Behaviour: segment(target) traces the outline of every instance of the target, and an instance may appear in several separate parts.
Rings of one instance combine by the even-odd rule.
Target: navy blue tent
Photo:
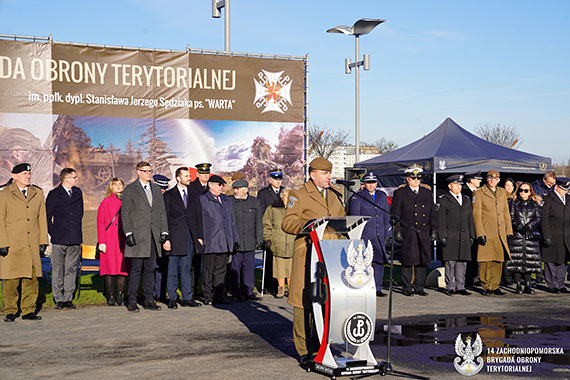
[[[427,174],[460,173],[479,171],[486,172],[491,169],[495,169],[502,173],[509,173],[542,174],[551,169],[551,158],[530,154],[488,142],[472,134],[458,125],[448,117],[443,123],[429,134],[410,144],[378,157],[356,163],[355,167],[367,168],[368,172],[372,171],[378,176],[402,176],[405,168],[413,164],[421,165]]]

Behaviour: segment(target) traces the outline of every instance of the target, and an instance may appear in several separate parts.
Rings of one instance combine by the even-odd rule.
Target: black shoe
[[[454,293],[456,294],[463,295],[467,296],[472,294],[465,289],[461,289],[463,290],[459,290]]]
[[[212,300],[208,299],[204,299],[203,304],[204,305],[212,305]]]
[[[418,291],[416,291],[414,292],[420,296],[428,296],[428,293],[424,291],[426,290],[422,289]]]
[[[456,291],[452,290],[445,289],[443,290],[444,294],[446,294],[448,296],[453,296],[455,292]]]
[[[522,294],[523,292],[522,287],[520,281],[518,281],[516,286],[515,293],[518,294]]]
[[[553,294],[557,294],[559,293],[559,289],[557,289],[549,288],[548,291]]]
[[[243,296],[239,295],[233,297],[234,302],[241,302],[245,301],[245,298]]]
[[[170,300],[168,304],[168,308],[171,309],[176,309],[178,308],[177,301],[173,300]]]
[[[490,296],[491,292],[490,290],[484,289],[483,290],[482,295],[485,296]]]
[[[149,302],[145,302],[143,305],[143,308],[146,310],[153,310],[158,311],[156,310],[161,310],[161,307],[158,305],[153,301]]]
[[[39,316],[32,312],[24,315],[22,317],[23,320],[41,320],[42,318],[43,317]]]
[[[195,300],[182,300],[181,302],[181,306],[184,307],[199,307],[203,305],[199,303],[194,301]]]
[[[386,295],[387,294],[381,291],[383,290],[380,290],[376,291],[376,297],[385,297]]]
[[[16,314],[13,314],[9,313],[11,314],[6,314],[4,320],[6,322],[14,322],[16,318]]]
[[[505,293],[498,288],[496,290],[492,291],[492,294],[496,295],[501,296],[505,295],[507,293]]]
[[[254,293],[250,294],[247,298],[247,300],[252,301],[259,301],[261,298],[259,296]]]
[[[72,301],[68,301],[64,302],[64,308],[74,309],[76,308],[76,304],[75,306]]]
[[[299,361],[300,365],[304,366],[308,366],[313,363],[313,358],[309,355],[302,355],[299,359]]]
[[[527,284],[524,288],[524,293],[527,294],[533,294],[536,292],[528,285]]]
[[[564,294],[570,293],[570,290],[569,290],[565,287],[561,288],[559,290],[560,293],[566,293]]]
[[[138,307],[136,303],[129,303],[127,309],[128,311],[133,312],[139,312],[140,309]]]
[[[56,302],[55,307],[56,310],[59,310],[64,309],[65,305],[64,307],[64,302]]]
[[[107,305],[110,306],[115,306],[116,302],[115,297],[113,294],[110,294],[107,298]]]
[[[125,303],[123,297],[123,293],[118,293],[115,297],[115,305],[120,306],[121,306],[127,303]]]
[[[413,294],[412,289],[408,288],[404,288],[402,292],[404,294],[402,295],[409,296],[413,296]]]

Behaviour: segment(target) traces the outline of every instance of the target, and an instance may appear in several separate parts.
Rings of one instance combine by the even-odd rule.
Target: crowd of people
[[[309,221],[325,216],[357,215],[370,217],[361,237],[371,242],[374,251],[373,264],[377,296],[382,297],[384,266],[387,261],[386,241],[390,235],[401,245],[402,293],[406,296],[428,296],[425,286],[428,265],[432,264],[434,244],[445,267],[445,294],[450,295],[471,295],[467,288],[480,284],[482,295],[505,295],[499,287],[501,281],[514,280],[516,294],[533,294],[532,279],[544,279],[551,293],[569,293],[564,284],[570,244],[570,214],[567,210],[570,179],[549,172],[533,183],[506,178],[500,187],[500,172],[488,170],[483,186],[481,173],[454,174],[447,177],[448,191],[441,192],[434,203],[432,189],[421,182],[423,169],[415,165],[405,169],[405,183],[395,190],[390,203],[386,193],[378,188],[379,180],[373,172],[361,178],[362,188],[344,204],[340,191],[331,185],[332,164],[323,157],[309,163],[309,180],[297,190],[282,187],[283,171],[277,167],[267,173],[269,185],[258,192],[256,197],[250,194],[248,181],[239,173],[233,174],[231,184],[211,171],[211,163],[196,164],[197,177],[193,182],[188,167],[179,167],[175,173],[175,185],[169,188],[170,178],[154,173],[149,162],[136,164],[136,179],[127,185],[121,178],[112,178],[97,212],[97,247],[100,257],[100,275],[104,277],[105,293],[108,306],[125,305],[130,312],[139,312],[139,305],[148,310],[160,310],[159,300],[170,309],[259,300],[260,294],[255,292],[254,261],[255,251],[265,252],[265,290],[278,298],[287,297],[294,310],[294,341],[300,355],[308,355],[305,333],[307,300],[305,282],[306,238],[301,232]],[[0,276],[2,280],[5,321],[13,321],[21,314],[23,319],[37,320],[38,277],[42,276],[40,257],[51,242],[51,285],[56,309],[74,308],[75,281],[82,240],[83,197],[75,169],[65,167],[60,174],[61,183],[44,197],[42,190],[30,183],[32,167],[28,164],[18,164],[12,170],[12,182],[0,188]]]

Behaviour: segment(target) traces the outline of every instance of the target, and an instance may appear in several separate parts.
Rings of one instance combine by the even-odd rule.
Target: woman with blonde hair
[[[123,297],[126,280],[128,273],[128,260],[124,258],[125,236],[122,226],[120,214],[121,202],[121,195],[124,188],[124,181],[120,178],[113,178],[110,182],[107,188],[104,199],[99,206],[97,214],[97,230],[99,250],[101,251],[100,258],[100,275],[104,277],[106,292],[107,304],[111,306],[123,304]]]
[[[292,260],[294,249],[295,235],[288,234],[283,231],[281,227],[282,221],[285,215],[285,206],[288,202],[289,190],[286,189],[281,192],[280,198],[267,208],[263,217],[263,233],[266,246],[271,248],[273,255],[273,278],[277,279],[278,285],[278,290],[275,296],[277,298],[283,298],[285,294],[285,283],[289,281],[292,267]]]

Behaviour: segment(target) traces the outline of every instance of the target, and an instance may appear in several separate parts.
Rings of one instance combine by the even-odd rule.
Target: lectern
[[[315,328],[320,345],[316,356],[308,369],[331,377],[378,373],[382,371],[382,365],[377,362],[368,343],[374,339],[376,312],[376,291],[372,264],[373,254],[372,243],[361,239],[362,230],[370,217],[356,216],[326,217],[315,220],[304,228],[303,233],[310,236],[311,243],[309,264],[306,269],[309,273],[311,297]]]

